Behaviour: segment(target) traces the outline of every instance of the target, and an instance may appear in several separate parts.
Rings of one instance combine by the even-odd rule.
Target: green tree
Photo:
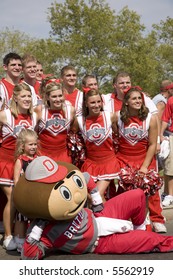
[[[30,40],[31,42],[31,39],[27,34],[19,32],[18,30],[10,30],[7,26],[5,29],[0,32],[0,58],[2,62],[3,60],[3,58],[7,53],[12,52],[16,52],[20,54],[23,53],[23,49]],[[0,71],[0,75],[2,76],[4,72],[1,64]]]
[[[88,6],[83,0],[71,0],[73,1],[66,0],[64,4],[59,4],[55,2],[50,9],[50,14],[49,19],[52,30],[51,34],[58,45],[59,57],[61,62],[74,64],[79,71],[80,76],[84,75],[86,72],[96,74],[101,84],[107,76],[110,71],[110,66],[112,63],[112,45],[115,40],[115,36],[116,32],[115,27],[115,18],[114,13],[103,0],[97,1],[93,0],[88,2]]]
[[[17,52],[21,53],[23,49],[23,48],[27,43],[27,42],[31,40],[31,39],[27,34],[20,32],[17,30],[10,30],[7,26],[5,29],[0,32],[0,52],[1,60],[5,54],[9,52]]]
[[[61,68],[67,64],[71,64],[75,66],[78,71],[80,80],[86,73],[95,74],[98,78],[101,90],[106,93],[112,90],[112,79],[118,70],[128,71],[131,75],[133,83],[139,85],[146,91],[153,95],[158,91],[161,80],[169,78],[173,79],[173,58],[172,54],[173,48],[173,19],[168,17],[166,21],[162,21],[157,25],[153,25],[153,31],[146,33],[146,27],[140,21],[140,16],[134,11],[129,10],[127,6],[122,9],[118,14],[113,10],[109,6],[105,0],[91,0],[87,1],[81,0],[67,0],[60,4],[55,1],[48,9],[48,17],[51,27],[51,33],[49,38],[45,39],[32,38],[26,34],[15,30],[10,30],[7,28],[0,33],[0,55],[2,60],[5,54],[11,51],[15,51],[22,56],[25,53],[31,53],[41,61],[44,67],[45,73],[53,73],[58,75]],[[0,75],[4,72],[0,67]]]
[[[93,73],[98,77],[101,88],[106,92],[111,89],[112,78],[117,70],[125,70],[131,72],[134,83],[138,83],[147,91],[154,92],[156,87],[155,84],[159,78],[156,69],[159,69],[159,63],[156,58],[156,40],[154,34],[145,35],[145,26],[140,23],[140,16],[135,12],[130,10],[126,7],[122,9],[117,16],[115,11],[110,9],[106,1],[100,0],[82,1],[84,0],[66,0],[62,5],[54,2],[49,10],[49,14],[48,18],[52,29],[51,34],[52,38],[57,43],[59,53],[57,59],[61,64],[70,63],[76,66],[79,71],[80,77],[86,73]]]
[[[32,53],[42,64],[44,69],[44,73],[52,73],[56,75],[57,74],[58,75],[59,73],[57,65],[58,49],[57,43],[53,42],[54,41],[49,38],[50,39],[41,39],[33,41],[29,42],[28,43],[23,49],[23,53]]]
[[[39,60],[43,63],[45,73],[56,73],[57,69],[56,61],[55,57],[57,57],[56,52],[57,54],[57,44],[50,39],[50,38],[45,40],[41,39],[33,38],[24,33],[17,30],[11,30],[8,28],[6,28],[0,32],[0,53],[1,61],[3,61],[3,57],[8,53],[11,52],[15,52],[21,55],[22,56],[26,53],[31,53]],[[0,74],[1,78],[4,74],[4,71],[2,65],[0,67]]]
[[[155,35],[157,39],[157,45],[159,58],[158,58],[160,63],[162,67],[162,71],[163,79],[173,79],[173,54],[172,56],[173,50],[173,18],[167,17],[166,21],[161,21],[159,25],[154,24],[153,26],[154,32],[155,30]]]
[[[113,77],[115,72],[120,69],[124,70],[130,73],[132,78],[133,84],[138,84],[152,95],[153,92],[155,92],[157,82],[159,78],[159,71],[155,71],[159,69],[159,63],[156,58],[157,56],[156,42],[155,34],[152,32],[146,36],[145,31],[145,26],[140,23],[140,16],[135,12],[130,10],[125,6],[116,17],[115,22],[116,22],[115,26],[116,32],[114,48],[115,61],[115,65],[112,66],[111,73]]]

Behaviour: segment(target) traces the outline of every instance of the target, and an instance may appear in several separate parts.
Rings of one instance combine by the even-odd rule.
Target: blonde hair
[[[10,105],[11,112],[14,117],[17,118],[19,113],[18,106],[18,105],[15,100],[15,99],[21,92],[23,90],[29,91],[31,94],[32,96],[31,88],[25,83],[19,83],[21,84],[17,84],[14,86],[12,98]],[[28,108],[28,114],[32,115],[33,111],[33,109],[32,100],[31,103],[29,110]]]
[[[29,137],[32,137],[36,139],[36,140],[38,139],[38,135],[37,134],[34,130],[25,128],[23,128],[19,133],[16,141],[15,158],[16,159],[21,155],[24,153],[24,146]]]
[[[61,90],[63,95],[62,84],[60,83],[52,82],[50,83],[49,83],[46,85],[44,94],[43,101],[45,105],[45,106],[50,107],[50,102],[49,104],[48,97],[49,95],[52,91]]]
[[[25,67],[27,63],[31,62],[35,62],[37,65],[37,60],[33,55],[29,54],[25,54],[22,58],[22,67],[24,68]]]
[[[57,81],[57,77],[53,75],[50,75],[48,76],[42,80],[41,85],[40,83],[39,93],[42,98],[43,99],[44,99],[46,88],[49,83],[49,81],[52,81],[50,80],[55,81],[53,80]]]

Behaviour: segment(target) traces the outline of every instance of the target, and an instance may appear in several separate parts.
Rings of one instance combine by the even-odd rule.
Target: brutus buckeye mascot
[[[95,253],[96,254],[122,254],[148,252],[158,251],[165,252],[173,250],[173,237],[159,235],[157,233],[145,231],[145,212],[146,206],[145,195],[141,189],[131,190],[109,200],[103,205],[101,199],[94,182],[88,173],[81,173],[77,167],[71,164],[62,162],[56,162],[44,155],[33,160],[28,166],[24,175],[22,175],[18,183],[14,189],[14,202],[18,211],[33,220],[30,226],[29,226],[25,242],[22,250],[21,257],[23,260],[42,259],[48,251],[55,249],[73,254]],[[92,206],[88,208],[86,204],[88,192],[92,202]]]

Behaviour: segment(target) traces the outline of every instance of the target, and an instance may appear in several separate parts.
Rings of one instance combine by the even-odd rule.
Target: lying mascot
[[[141,189],[131,190],[109,200],[103,205],[101,199],[94,182],[88,173],[83,174],[77,167],[71,164],[62,162],[55,162],[50,157],[42,156],[33,160],[29,165],[14,189],[14,202],[17,210],[26,216],[32,219],[32,223],[30,224],[21,254],[21,259],[35,260],[42,259],[50,250],[55,249],[73,254],[95,253],[96,254],[122,254],[160,251],[161,252],[173,251],[173,237],[169,236],[163,236],[153,232],[145,231],[145,210],[146,204],[144,192]],[[88,195],[90,193],[92,204],[91,209],[85,207]]]

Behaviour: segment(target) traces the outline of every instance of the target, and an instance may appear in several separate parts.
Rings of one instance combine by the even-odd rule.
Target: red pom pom
[[[161,189],[161,188],[163,184],[163,180],[156,171],[152,169],[148,171],[147,175],[140,172],[138,171],[140,170],[135,170],[130,167],[126,166],[126,167],[122,169],[119,175],[120,180],[119,181],[119,185],[126,191],[133,189],[140,188],[143,190],[146,195],[154,195],[157,190]]]
[[[81,134],[79,133],[75,133],[72,131],[71,131],[68,133],[67,144],[69,155],[70,155],[72,159],[72,163],[78,167],[80,168],[86,158],[85,153],[85,146],[83,138]]]

